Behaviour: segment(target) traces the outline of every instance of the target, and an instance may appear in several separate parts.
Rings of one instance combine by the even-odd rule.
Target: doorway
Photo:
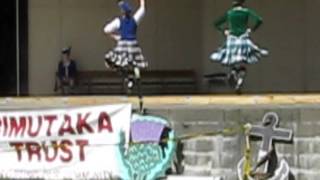
[[[28,7],[28,0],[2,0],[0,8],[0,80],[0,97],[11,96],[24,95],[28,94],[28,64],[27,60],[28,44],[28,15],[27,11]]]

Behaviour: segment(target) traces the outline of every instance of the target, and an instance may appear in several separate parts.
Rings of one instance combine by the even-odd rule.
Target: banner
[[[131,105],[112,105],[108,106],[104,106],[73,108],[50,110],[13,111],[0,112],[0,177],[19,178],[25,179],[30,178],[63,179],[107,179],[121,174],[119,167],[123,166],[119,156],[120,142],[124,139],[128,140],[130,128],[131,114]]]

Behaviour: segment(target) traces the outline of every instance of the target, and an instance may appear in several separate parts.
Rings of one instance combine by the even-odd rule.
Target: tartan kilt
[[[227,38],[226,42],[224,46],[218,49],[218,51],[213,53],[210,57],[212,61],[219,62],[225,65],[233,65],[238,63],[242,63],[253,64],[258,62],[262,56],[264,56],[268,55],[268,51],[260,48],[252,42],[247,32],[239,37],[232,35],[227,36]]]
[[[117,42],[117,46],[105,54],[105,61],[109,66],[110,67],[115,69],[120,68],[122,68],[137,67],[142,69],[147,67],[149,65],[148,64],[143,55],[142,52],[141,48],[140,48],[137,40],[121,40]]]

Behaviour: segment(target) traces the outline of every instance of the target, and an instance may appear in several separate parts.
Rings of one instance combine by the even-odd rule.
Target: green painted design
[[[175,151],[176,144],[174,140],[175,138],[174,130],[170,130],[168,134],[168,141],[160,145],[160,143],[135,143],[130,145],[125,152],[125,149],[121,149],[121,157],[123,161],[123,165],[122,170],[123,174],[122,179],[129,180],[154,180],[164,176],[166,171],[171,165]],[[160,117],[135,115],[133,117],[133,122],[138,121],[144,121],[148,122],[161,123],[166,125],[166,127],[170,128],[168,121]]]
[[[131,166],[134,170],[135,172],[139,174],[143,174],[156,167],[157,163],[161,161],[162,159],[162,151],[160,146],[155,144],[136,144],[131,146],[130,145],[126,158]]]

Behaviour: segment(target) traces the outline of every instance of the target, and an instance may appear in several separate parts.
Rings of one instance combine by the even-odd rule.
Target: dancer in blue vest
[[[122,14],[121,16],[116,18],[109,23],[104,27],[104,32],[117,42],[117,46],[113,49],[106,53],[105,58],[105,63],[108,68],[114,69],[120,72],[124,77],[126,84],[129,89],[133,88],[135,82],[140,82],[140,69],[147,68],[148,64],[143,55],[138,43],[137,38],[137,32],[138,26],[145,14],[146,9],[145,4],[145,0],[140,0],[140,6],[138,10],[133,14],[132,8],[128,2],[124,0],[120,0],[118,4],[121,10]]]

